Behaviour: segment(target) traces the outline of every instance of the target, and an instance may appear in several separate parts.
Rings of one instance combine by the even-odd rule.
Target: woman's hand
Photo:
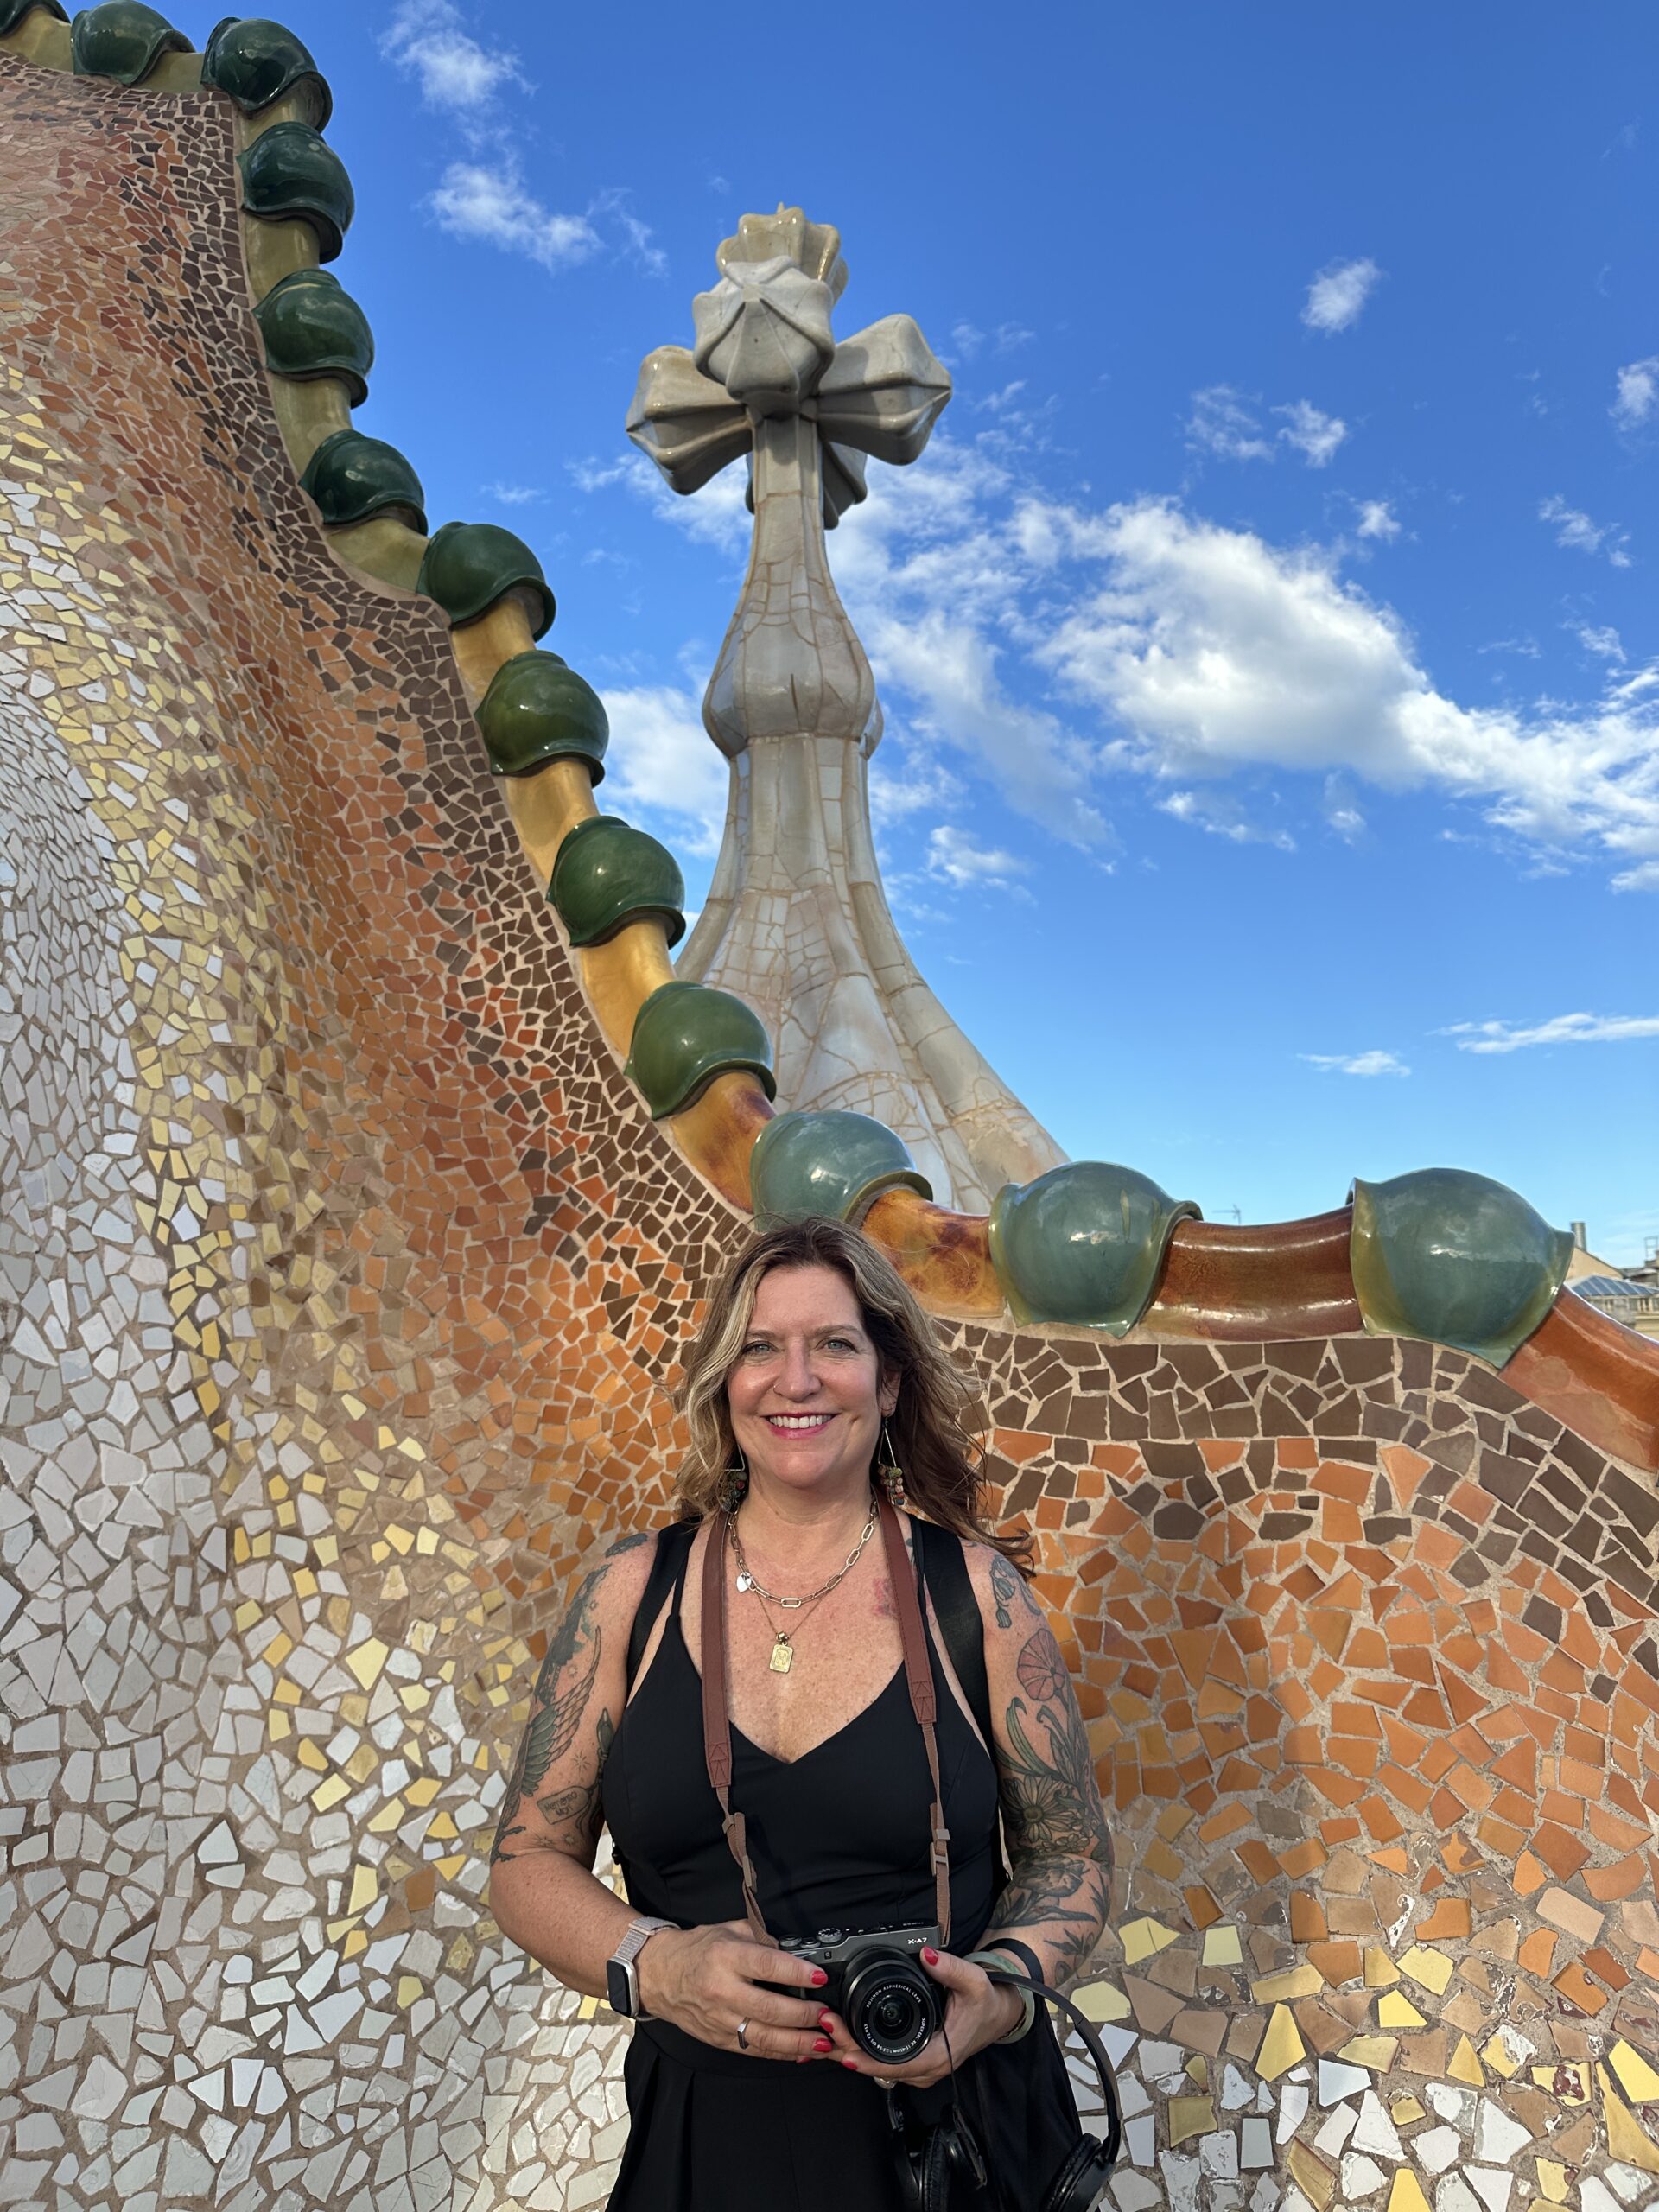
[[[936,2033],[918,2057],[903,2067],[893,2068],[871,2058],[855,2041],[844,2022],[836,2013],[823,2013],[833,2050],[830,2054],[848,2069],[881,2082],[928,2087],[940,2081],[972,2055],[1012,2031],[1022,2012],[1021,1999],[1006,1986],[994,1982],[982,1967],[956,1955],[929,1948],[918,1955],[927,1973],[948,1992],[943,2033]]]
[[[821,2004],[791,1998],[764,1984],[799,1986],[805,1993],[825,1986],[828,1978],[823,1970],[779,1949],[758,1943],[744,1920],[652,1933],[639,1953],[637,1967],[641,1998],[649,2013],[717,2048],[774,2059],[801,2061],[831,2054],[833,2044],[819,2021],[829,2018]]]

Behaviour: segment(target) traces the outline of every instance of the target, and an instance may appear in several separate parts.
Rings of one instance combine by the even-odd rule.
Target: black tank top
[[[931,1791],[921,1733],[911,1707],[901,1665],[873,1701],[834,1734],[791,1763],[767,1754],[734,1726],[731,1803],[744,1813],[763,1916],[775,1938],[810,1936],[824,1927],[863,1928],[934,1919],[934,1891],[927,1850]],[[626,1704],[601,1772],[601,1804],[631,1902],[639,1912],[689,1926],[743,1917],[742,1891],[704,1762],[700,1678],[684,1643],[679,1612],[690,1542],[670,1530],[659,1541],[682,1544],[663,1639],[637,1694]],[[943,1676],[931,1628],[925,1629],[938,1700],[937,1736],[951,1866],[952,1950],[966,1954],[981,1940],[1000,1884],[995,1768]]]

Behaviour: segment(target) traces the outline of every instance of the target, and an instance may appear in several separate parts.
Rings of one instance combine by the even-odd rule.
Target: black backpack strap
[[[695,1522],[678,1522],[658,1532],[651,1569],[631,1630],[626,1656],[626,1686],[630,1691],[659,1616],[683,1574],[699,1523]]]
[[[922,1571],[945,1648],[987,1748],[994,1752],[995,1742],[984,1647],[983,1622],[973,1589],[960,1538],[950,1530],[913,1517],[911,1524]]]

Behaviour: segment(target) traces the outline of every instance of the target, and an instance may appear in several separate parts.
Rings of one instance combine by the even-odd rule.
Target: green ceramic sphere
[[[321,441],[300,478],[302,488],[316,502],[325,524],[333,528],[357,524],[380,512],[397,511],[410,518],[413,527],[423,535],[426,528],[423,486],[412,466],[396,448],[351,429],[342,429]]]
[[[104,0],[104,3],[79,12],[72,22],[72,63],[74,74],[107,77],[128,86],[138,85],[149,74],[165,52],[192,52],[191,41],[142,0]]]
[[[556,603],[537,557],[515,534],[494,524],[452,522],[442,525],[429,542],[417,579],[417,589],[435,601],[455,626],[482,618],[513,588],[522,589],[539,611],[531,619],[532,636],[541,638],[555,620]]]
[[[556,857],[549,893],[575,947],[602,944],[632,921],[652,917],[662,922],[670,947],[684,934],[683,875],[671,852],[657,840],[616,816],[598,815],[579,823],[564,836]]]
[[[42,7],[59,22],[69,22],[68,13],[60,0],[0,0],[0,36],[10,35],[35,8]]]
[[[1378,1183],[1355,1180],[1351,1258],[1356,1290],[1367,1331],[1429,1339],[1503,1365],[1543,1321],[1563,1286],[1573,1247],[1570,1233],[1551,1228],[1524,1199],[1506,1185],[1469,1171],[1429,1168]]]
[[[1136,1324],[1150,1301],[1168,1240],[1180,1219],[1198,1217],[1196,1205],[1173,1200],[1148,1178],[1124,1166],[1095,1161],[1062,1164],[1025,1185],[1005,1185],[993,1203],[989,1228],[992,1259],[1012,1310],[1020,1320],[1065,1323],[1122,1335]]]
[[[654,1119],[673,1116],[692,1105],[715,1077],[743,1070],[756,1075],[769,1099],[775,1096],[772,1046],[762,1023],[751,1007],[732,995],[694,982],[670,982],[648,995],[636,1017],[626,1072],[643,1094]]]
[[[224,18],[208,36],[203,56],[202,82],[226,92],[246,113],[260,112],[302,83],[308,88],[314,110],[309,119],[317,130],[325,129],[332,113],[332,96],[308,48],[292,31],[268,18]]]
[[[485,736],[493,773],[512,778],[532,772],[556,759],[577,756],[585,761],[594,785],[604,778],[603,759],[608,742],[608,720],[603,704],[593,689],[556,653],[533,650],[512,657],[497,671],[480,705],[477,717]]]
[[[931,1199],[932,1186],[916,1169],[908,1151],[897,1134],[873,1117],[845,1109],[789,1112],[776,1117],[762,1130],[751,1155],[750,1171],[754,1216],[759,1228],[819,1215],[856,1224],[882,1192],[900,1185]]]
[[[264,219],[299,219],[308,222],[316,232],[320,260],[327,262],[338,257],[354,212],[354,194],[343,163],[315,129],[295,120],[272,124],[238,158],[243,176],[243,208]]]
[[[375,357],[372,339],[364,312],[329,271],[320,269],[301,269],[278,280],[254,310],[265,344],[267,368],[273,373],[297,381],[335,375],[346,385],[351,406],[359,406],[367,396],[367,375]]]

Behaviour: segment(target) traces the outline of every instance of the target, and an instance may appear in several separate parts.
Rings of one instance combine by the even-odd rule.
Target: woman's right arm
[[[627,1696],[626,1648],[650,1567],[652,1538],[636,1535],[619,1541],[584,1580],[553,1637],[538,1675],[492,1852],[489,1907],[504,1934],[570,1987],[602,1999],[607,1993],[607,1965],[637,1914],[592,1873],[601,1828],[600,1777]],[[743,1923],[656,1931],[639,1953],[636,1972],[647,2011],[721,2048],[737,2049],[736,2024],[746,2020],[746,2046],[756,2055],[794,2059],[825,2056],[830,2047],[817,2024],[822,2007],[755,1986],[760,1980],[821,1986],[824,1977],[801,1961],[757,1945]]]
[[[492,1851],[489,1905],[502,1931],[570,1987],[602,1997],[606,1990],[606,1965],[634,1916],[628,1905],[592,1874],[601,1824],[599,1778],[626,1695],[626,1658],[629,1630],[649,1572],[651,1538],[632,1535],[615,1544],[584,1580],[553,1636],[537,1680]]]

